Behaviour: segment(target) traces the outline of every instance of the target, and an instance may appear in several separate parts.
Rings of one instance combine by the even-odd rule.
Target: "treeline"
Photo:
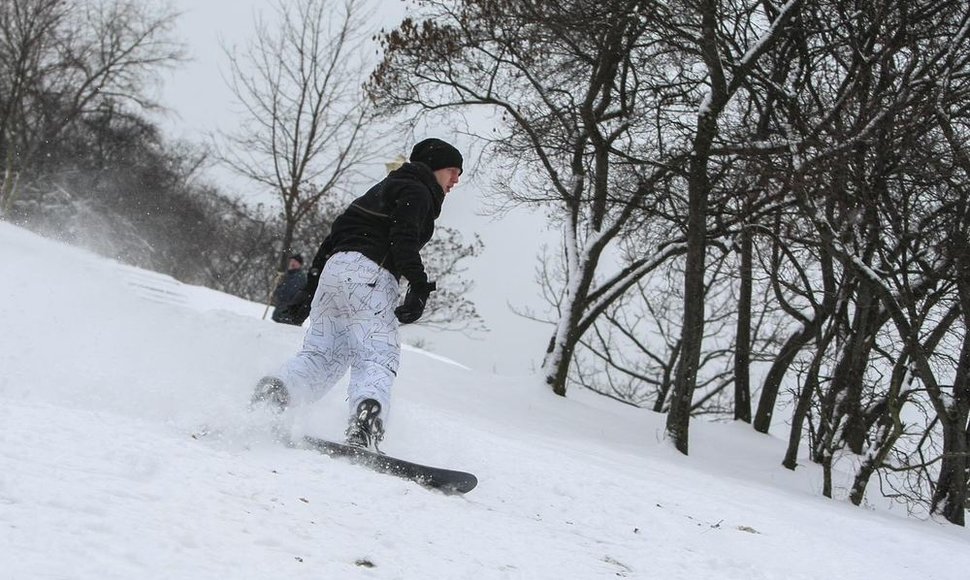
[[[689,417],[704,413],[733,418],[790,437],[785,467],[812,460],[824,468],[823,492],[861,503],[872,488],[963,525],[970,467],[970,223],[970,4],[956,0],[664,2],[633,0],[462,0],[455,3],[420,2],[423,12],[383,36],[385,59],[371,79],[371,92],[384,108],[430,115],[485,108],[497,122],[483,138],[494,153],[495,189],[514,203],[541,205],[563,230],[562,254],[543,263],[540,280],[550,304],[552,330],[542,371],[554,393],[579,384],[629,403],[667,413],[668,438],[685,454],[689,449]],[[849,472],[854,480],[845,490],[832,489],[836,468]]]
[[[272,216],[262,209],[248,207],[199,180],[199,169],[206,161],[205,154],[187,145],[167,142],[146,113],[156,106],[145,96],[151,79],[164,67],[177,65],[184,55],[173,35],[174,15],[149,9],[146,3],[126,1],[98,2],[55,0],[10,0],[0,5],[0,157],[4,162],[0,195],[0,210],[4,219],[58,239],[78,244],[133,265],[170,274],[187,283],[203,284],[257,300],[265,299],[277,259],[272,245],[276,232]]]

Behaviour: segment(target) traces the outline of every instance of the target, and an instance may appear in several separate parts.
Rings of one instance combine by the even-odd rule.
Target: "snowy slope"
[[[661,440],[663,417],[579,394],[567,400],[550,395],[533,377],[487,376],[413,348],[405,351],[384,451],[406,458],[476,472],[481,485],[465,497],[447,496],[306,451],[285,448],[271,440],[267,419],[244,409],[254,380],[276,368],[300,343],[302,330],[261,320],[264,307],[105,260],[0,223],[0,579],[211,578],[432,578],[885,579],[962,578],[970,566],[970,537],[966,530],[933,521],[916,521],[880,506],[861,509],[817,496],[821,475],[809,466],[792,473],[779,467],[784,443],[739,426],[696,423],[691,434],[695,455],[682,457]],[[339,437],[346,406],[340,386],[313,408],[290,410],[285,420],[293,432]],[[204,424],[215,433],[199,440],[190,436]]]

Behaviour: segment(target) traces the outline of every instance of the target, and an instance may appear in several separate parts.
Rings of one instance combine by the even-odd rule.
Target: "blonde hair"
[[[398,154],[394,159],[386,163],[385,164],[386,169],[388,173],[389,173],[401,167],[405,163],[407,162],[407,158],[400,154]]]

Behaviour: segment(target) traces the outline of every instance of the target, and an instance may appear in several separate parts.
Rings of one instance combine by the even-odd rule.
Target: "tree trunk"
[[[823,483],[822,492],[823,496],[831,499],[832,497],[833,484],[832,477],[832,463],[833,457],[831,453],[826,452],[821,455],[820,460],[823,470]]]
[[[4,172],[2,182],[0,182],[0,218],[9,214],[12,209],[17,189],[18,174],[14,163],[14,147],[10,144],[4,164]]]
[[[805,378],[804,384],[793,413],[788,445],[782,465],[788,469],[795,470],[797,466],[798,451],[800,446],[803,427],[819,384],[819,374],[824,354],[834,337],[834,332],[828,332],[826,336],[819,340],[811,365]]]
[[[564,397],[566,393],[569,368],[576,344],[570,337],[571,331],[569,327],[561,337],[558,333],[551,338],[543,365],[543,370],[546,384],[550,386],[555,394]],[[565,318],[560,320],[560,324],[565,323]]]
[[[940,513],[950,522],[961,526],[965,525],[965,513],[968,496],[968,476],[970,445],[968,429],[968,417],[970,417],[970,329],[970,312],[966,311],[970,303],[970,287],[965,279],[960,281],[959,286],[964,322],[964,337],[953,388],[953,399],[949,406],[949,412],[944,416],[940,416],[943,432],[943,456],[938,479],[932,502],[932,511]]]
[[[767,374],[762,387],[762,391],[754,421],[755,431],[768,434],[782,381],[788,369],[800,351],[815,338],[825,317],[817,313],[802,329],[790,336],[773,362]]]
[[[282,250],[280,258],[280,263],[279,272],[286,272],[288,268],[289,256],[294,255],[293,243],[295,235],[296,223],[294,220],[286,219],[285,222],[282,240]]]
[[[843,352],[843,358],[836,367],[831,388],[837,393],[844,394],[841,402],[846,420],[844,435],[847,447],[855,454],[862,454],[865,443],[867,427],[862,409],[862,393],[864,386],[864,375],[875,339],[875,335],[881,323],[877,314],[879,307],[878,299],[872,291],[870,282],[862,280],[857,289],[856,309],[849,340]]]
[[[581,337],[580,324],[587,302],[594,272],[598,263],[598,255],[587,255],[581,260],[574,256],[569,261],[572,265],[567,285],[567,290],[565,300],[561,307],[560,316],[555,333],[551,338],[542,365],[542,371],[546,382],[558,396],[566,396],[569,369],[576,347]]]
[[[891,378],[890,389],[886,396],[883,414],[879,419],[879,423],[882,433],[870,447],[855,477],[850,495],[850,501],[855,505],[861,505],[864,498],[868,483],[872,476],[884,463],[886,458],[904,431],[900,415],[903,402],[900,397],[905,383],[913,378],[908,371],[909,356],[905,354],[895,363]]]
[[[944,438],[943,456],[932,504],[932,511],[942,514],[949,522],[961,526],[965,525],[965,514],[967,498],[967,483],[968,453],[966,420],[961,424],[955,421],[956,417],[951,417],[947,420],[942,421]]]
[[[665,365],[657,398],[654,405],[653,410],[658,413],[663,412],[668,395],[672,386],[672,374],[677,364],[678,359],[680,355],[680,343],[678,342],[671,351],[668,361]]]
[[[751,338],[752,278],[752,264],[753,244],[750,229],[744,228],[740,236],[740,281],[736,343],[735,371],[734,384],[735,388],[734,407],[734,419],[750,423],[751,419],[750,371],[751,349],[752,342]]]
[[[763,433],[768,433],[783,378],[800,351],[816,337],[825,323],[836,310],[838,302],[831,257],[822,247],[821,252],[822,259],[821,264],[824,289],[824,298],[820,307],[815,310],[812,318],[804,323],[801,330],[790,336],[773,362],[765,378],[761,391],[761,395],[754,420],[754,430]]]
[[[684,292],[684,319],[680,343],[681,351],[672,391],[671,404],[666,423],[666,429],[672,438],[677,449],[686,455],[689,451],[689,422],[693,396],[696,385],[705,324],[705,276],[708,197],[709,197],[708,150],[716,132],[716,122],[709,114],[699,122],[697,143],[690,165],[689,202],[686,266]]]

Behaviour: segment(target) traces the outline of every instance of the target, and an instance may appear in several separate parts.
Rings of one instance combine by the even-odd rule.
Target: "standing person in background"
[[[264,377],[255,388],[253,404],[266,404],[281,410],[289,405],[310,403],[323,397],[350,367],[351,375],[348,391],[350,417],[345,439],[348,444],[377,451],[377,444],[383,439],[392,386],[401,359],[397,325],[417,322],[436,283],[428,280],[419,250],[432,238],[435,223],[445,197],[459,181],[464,158],[455,147],[439,139],[425,139],[414,146],[408,161],[358,198],[334,221],[330,235],[323,241],[313,261],[306,287],[288,311],[292,320],[301,322],[309,316],[310,323],[301,350],[283,365],[277,376]],[[398,305],[400,277],[408,280],[408,290],[402,304]]]
[[[288,261],[288,269],[284,274],[282,279],[273,292],[271,303],[275,308],[271,318],[276,322],[288,324],[301,325],[303,320],[296,321],[292,315],[290,307],[307,284],[307,274],[302,270],[304,260],[302,254],[293,254]]]

